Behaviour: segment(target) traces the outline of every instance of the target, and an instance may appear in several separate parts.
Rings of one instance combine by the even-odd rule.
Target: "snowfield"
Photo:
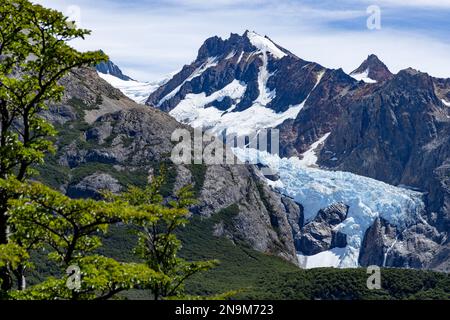
[[[329,266],[334,267],[357,267],[360,248],[365,233],[377,217],[381,217],[401,229],[422,220],[421,214],[425,207],[422,197],[422,193],[394,186],[369,178],[346,172],[325,170],[311,167],[313,163],[309,160],[294,158],[283,158],[253,149],[239,149],[233,148],[234,153],[242,161],[249,161],[266,165],[278,172],[279,180],[275,182],[268,181],[271,186],[281,193],[292,198],[304,207],[305,222],[311,221],[320,209],[323,209],[334,203],[343,203],[349,206],[348,218],[335,228],[347,235],[347,248],[338,248],[312,256],[305,256],[299,253],[299,260],[302,266],[307,267]]]
[[[368,77],[369,72],[368,68],[365,72],[361,73],[351,73],[350,76],[354,78],[354,79],[358,81],[362,81],[366,83],[377,83],[377,81],[372,79]]]
[[[222,89],[208,96],[204,93],[196,94],[188,94],[169,114],[179,121],[190,125],[195,128],[202,128],[209,133],[219,135],[226,129],[227,134],[248,135],[254,133],[263,128],[274,127],[282,123],[288,119],[295,119],[298,114],[303,107],[304,103],[291,107],[283,113],[277,113],[270,109],[258,103],[243,111],[239,112],[232,112],[232,111],[245,93],[246,85],[236,80],[235,80]],[[236,100],[236,104],[232,106],[226,111],[222,111],[212,106],[206,107],[210,102],[219,101],[226,97]]]
[[[167,78],[157,82],[142,82],[131,80],[126,81],[109,74],[104,74],[100,72],[97,72],[99,76],[110,84],[114,87],[120,90],[124,95],[138,103],[144,104],[150,95],[152,93],[157,90],[160,86],[165,84],[170,78]]]
[[[158,106],[161,106],[162,104],[163,103],[176,95],[184,84],[201,75],[208,69],[217,65],[217,57],[210,57],[209,59],[198,68],[187,78],[177,87],[171,92],[164,97],[159,101]]]
[[[239,136],[249,135],[257,132],[262,129],[269,128],[273,128],[281,124],[288,119],[295,119],[303,108],[310,95],[319,84],[325,72],[318,73],[315,85],[303,102],[297,105],[290,106],[285,112],[277,113],[271,109],[266,107],[273,99],[276,95],[276,91],[270,91],[267,87],[267,81],[271,75],[267,69],[267,53],[258,53],[262,55],[263,64],[260,68],[258,77],[259,95],[254,101],[252,106],[240,112],[233,112],[234,109],[244,95],[246,90],[246,84],[235,80],[225,87],[208,96],[204,93],[196,94],[188,94],[174,109],[169,112],[174,118],[180,122],[187,124],[195,128],[201,128],[211,134],[219,135],[226,130],[227,134],[235,134]],[[227,96],[236,101],[227,111],[222,111],[213,106],[205,107],[209,104],[215,101],[220,101]]]

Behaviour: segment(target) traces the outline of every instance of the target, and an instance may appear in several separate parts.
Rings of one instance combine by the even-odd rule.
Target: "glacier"
[[[118,89],[126,96],[136,102],[144,105],[149,96],[161,86],[165,84],[170,78],[169,76],[159,81],[151,82],[141,82],[133,80],[123,80],[115,76],[108,74],[97,72],[98,75],[114,87]]]
[[[347,235],[347,246],[343,248],[338,248],[312,256],[308,256],[298,253],[300,265],[306,267],[330,266],[343,268],[348,267],[358,267],[359,254],[365,232],[373,223],[377,217],[381,217],[401,229],[423,220],[421,214],[425,209],[422,193],[404,188],[387,184],[377,180],[342,171],[332,171],[314,167],[312,163],[296,157],[288,158],[281,158],[277,155],[252,149],[242,149],[232,148],[234,152],[240,161],[244,162],[257,163],[267,166],[278,173],[279,180],[275,181],[266,180],[278,192],[292,198],[304,207],[305,222],[311,221],[315,217],[319,210],[336,203],[343,203],[349,206],[348,217],[335,229]]]

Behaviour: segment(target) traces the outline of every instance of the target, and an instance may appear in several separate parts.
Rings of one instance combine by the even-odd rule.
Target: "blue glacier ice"
[[[421,214],[425,208],[422,193],[405,188],[387,184],[380,181],[347,172],[326,170],[311,166],[295,157],[281,159],[276,155],[251,149],[233,149],[233,151],[240,160],[265,165],[278,172],[279,180],[274,182],[266,180],[272,187],[281,193],[292,198],[304,207],[305,222],[312,220],[320,209],[323,209],[334,203],[343,203],[349,206],[348,218],[335,228],[346,234],[348,244],[344,251],[340,249],[336,259],[331,259],[329,254],[324,253],[314,258],[314,265],[323,266],[346,267],[357,267],[360,248],[365,233],[377,217],[381,217],[401,229],[423,220]],[[317,261],[320,257],[324,257],[324,266]],[[328,265],[332,260],[337,260],[332,265]],[[298,256],[304,260],[305,256]]]

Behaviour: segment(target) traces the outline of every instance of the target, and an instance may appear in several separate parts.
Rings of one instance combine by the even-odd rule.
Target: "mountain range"
[[[176,166],[173,188],[184,182],[195,182],[201,204],[191,210],[195,214],[209,216],[236,203],[240,212],[233,220],[232,230],[217,224],[214,233],[235,240],[241,239],[257,250],[277,255],[306,268],[321,266],[352,267],[373,265],[432,269],[448,271],[450,266],[450,245],[448,237],[450,229],[450,79],[440,79],[410,68],[394,74],[376,55],[371,55],[349,75],[341,69],[329,69],[317,63],[303,60],[266,37],[247,30],[243,35],[233,34],[227,39],[216,37],[208,38],[200,48],[196,59],[165,80],[144,85],[126,76],[112,62],[96,67],[100,76],[141,105],[136,104],[100,80],[96,73],[88,70],[68,80],[66,102],[81,102],[89,106],[93,94],[102,98],[83,116],[87,127],[82,144],[64,146],[58,163],[73,170],[96,162],[113,168],[115,175],[86,170],[77,180],[65,181],[66,192],[74,196],[95,196],[95,190],[101,186],[120,189],[121,182],[116,177],[157,168],[154,163],[169,162],[161,156],[171,152],[170,132],[178,126],[195,127],[216,135],[245,135],[265,129],[278,129],[280,134],[280,154],[273,156],[251,153],[260,160],[260,166]],[[278,176],[264,177],[258,169],[262,166],[278,167]],[[98,84],[96,90],[72,85],[81,78],[85,82]],[[59,107],[57,114],[51,113],[51,119],[60,121],[74,112],[69,110],[62,114]],[[244,160],[249,157],[236,150],[236,155]],[[84,141],[94,145],[87,149]]]

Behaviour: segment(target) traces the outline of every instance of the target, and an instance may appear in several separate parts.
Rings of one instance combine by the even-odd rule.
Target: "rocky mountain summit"
[[[376,82],[382,82],[391,79],[393,75],[389,70],[387,66],[375,55],[371,54],[359,67],[350,73],[351,76],[357,79],[360,78],[364,81],[364,79],[368,79]]]

